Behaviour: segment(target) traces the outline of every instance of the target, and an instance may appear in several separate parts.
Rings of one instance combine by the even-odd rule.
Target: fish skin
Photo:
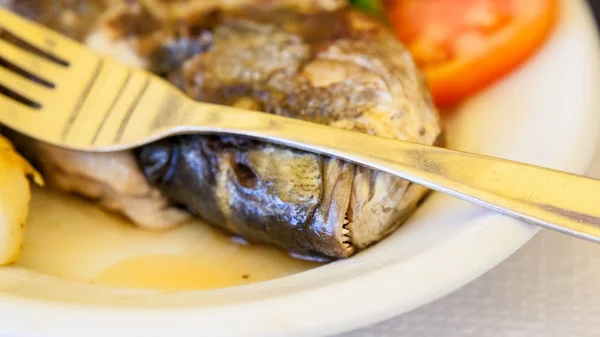
[[[195,1],[155,2],[146,10],[140,10],[142,2],[130,1],[120,3],[122,11],[115,10],[104,16],[100,24],[109,36],[125,39],[149,65],[149,69],[167,78],[194,99],[257,110],[390,138],[428,144],[439,144],[442,138],[440,119],[421,76],[408,52],[386,27],[374,18],[341,5],[342,1],[284,0],[264,0],[264,6],[248,6],[257,0],[231,0],[224,3]],[[427,189],[387,174],[322,156],[234,137],[180,136],[163,140],[140,148],[133,152],[146,179],[175,205],[185,208],[208,222],[248,241],[273,245],[289,251],[296,257],[323,259],[345,258],[381,240],[395,230],[412,212],[427,193]],[[123,20],[136,20],[149,15],[155,15],[152,28],[123,24]]]
[[[159,187],[164,194],[177,203],[185,204],[206,221],[252,241],[286,247],[298,254],[318,255],[317,251],[306,245],[306,240],[317,233],[309,230],[310,221],[321,200],[322,173],[318,156],[266,144],[257,143],[237,138],[184,136],[158,142],[138,150],[141,166],[152,184]]]

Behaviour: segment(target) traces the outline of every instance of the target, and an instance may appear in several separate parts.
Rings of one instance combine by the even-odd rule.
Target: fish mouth
[[[321,158],[322,162],[321,166],[322,182],[320,201],[314,213],[306,227],[309,235],[308,242],[313,248],[312,249],[330,257],[342,258],[351,256],[356,250],[353,240],[353,226],[350,215],[352,202],[353,186],[356,169],[355,165],[333,158]]]

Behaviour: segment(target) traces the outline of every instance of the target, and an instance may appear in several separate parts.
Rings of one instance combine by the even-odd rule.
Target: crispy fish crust
[[[101,22],[103,41],[97,48],[113,53],[112,45],[123,42],[134,50],[140,64],[164,76],[197,100],[243,107],[311,121],[385,137],[428,144],[439,144],[441,131],[438,115],[423,81],[408,52],[384,26],[373,18],[345,7],[342,1],[263,1],[260,6],[249,6],[257,0],[233,0],[222,2],[184,1],[159,1],[119,2],[104,13]],[[214,225],[252,241],[278,246],[300,256],[344,258],[380,240],[398,227],[410,214],[426,193],[425,188],[383,173],[313,154],[232,137],[185,136],[172,138],[143,147],[134,153],[138,166],[128,158],[119,169],[144,174],[150,184],[172,203],[182,206]],[[118,191],[103,198],[139,224],[139,210],[120,201]],[[105,164],[101,170],[90,166],[86,175],[101,185],[110,185],[111,166]],[[76,163],[61,163],[51,159],[41,160],[45,174],[52,176],[60,163],[63,172],[74,172]],[[91,195],[74,174],[65,174],[60,185],[87,195]],[[178,222],[175,218],[166,219],[165,228]],[[45,151],[41,156],[53,157],[52,151]],[[113,155],[134,158],[131,153]],[[91,159],[96,154],[77,154]]]
[[[19,256],[23,242],[24,226],[29,210],[29,203],[31,195],[28,177],[33,177],[35,182],[39,184],[43,184],[41,177],[26,160],[16,153],[11,143],[5,138],[0,135],[0,187],[0,229],[0,265],[6,265],[16,261]]]

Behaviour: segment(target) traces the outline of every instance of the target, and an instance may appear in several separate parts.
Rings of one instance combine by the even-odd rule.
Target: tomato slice
[[[555,25],[558,17],[558,0],[384,0],[385,13],[399,38],[405,43],[413,55],[415,61],[424,73],[436,104],[441,107],[449,106],[477,92],[510,72],[534,54],[543,44]]]

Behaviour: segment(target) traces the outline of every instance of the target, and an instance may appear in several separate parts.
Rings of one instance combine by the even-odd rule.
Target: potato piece
[[[29,183],[27,177],[31,176],[37,184],[43,185],[43,181],[41,177],[30,164],[17,153],[11,143],[5,138],[0,135],[0,266],[12,263],[19,257],[23,241],[24,225],[28,214],[31,195]]]

